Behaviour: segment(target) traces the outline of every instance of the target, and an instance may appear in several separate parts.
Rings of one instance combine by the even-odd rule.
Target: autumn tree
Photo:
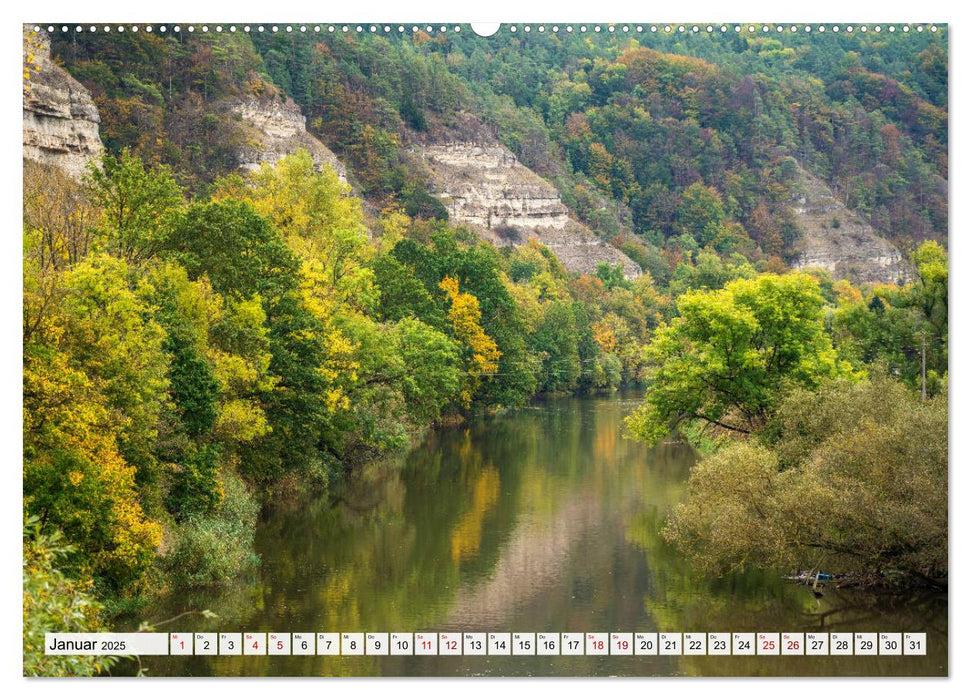
[[[24,504],[45,527],[60,530],[76,548],[72,566],[89,571],[108,589],[119,590],[137,581],[151,564],[162,534],[158,523],[144,513],[140,493],[158,476],[154,448],[161,413],[168,399],[168,362],[162,348],[165,336],[143,297],[144,287],[136,281],[134,290],[126,262],[101,254],[88,259],[64,273],[44,307],[37,306],[28,290],[25,304],[24,377]]]
[[[494,340],[485,333],[480,324],[481,314],[479,307],[479,300],[473,295],[460,291],[458,281],[451,277],[446,276],[440,283],[440,287],[447,295],[450,305],[447,317],[452,324],[455,337],[465,347],[465,359],[467,378],[460,395],[462,403],[466,406],[470,405],[475,391],[482,382],[482,377],[496,373],[501,354]]]

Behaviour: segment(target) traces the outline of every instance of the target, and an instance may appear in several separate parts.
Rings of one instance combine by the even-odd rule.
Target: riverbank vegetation
[[[925,242],[914,255],[916,280],[902,288],[882,287],[862,291],[844,284],[829,290],[831,304],[817,280],[805,275],[768,276],[733,282],[716,292],[688,292],[677,300],[680,315],[657,330],[646,351],[648,387],[644,404],[627,420],[630,433],[651,443],[679,430],[713,452],[692,469],[687,498],[669,519],[664,536],[681,547],[700,569],[716,572],[748,566],[771,566],[806,572],[831,571],[850,574],[854,582],[869,585],[946,585],[947,567],[947,259],[939,245]]]

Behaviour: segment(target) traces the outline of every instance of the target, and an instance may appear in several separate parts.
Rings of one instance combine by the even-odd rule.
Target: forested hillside
[[[386,37],[352,32],[279,33],[110,36],[82,34],[54,44],[55,53],[94,94],[103,118],[103,135],[109,150],[128,146],[149,162],[169,163],[185,184],[195,189],[232,166],[233,117],[217,105],[244,95],[265,96],[281,89],[302,106],[310,128],[352,169],[359,192],[378,207],[398,205],[411,215],[442,216],[441,208],[427,194],[428,178],[406,154],[412,143],[469,139],[466,113],[471,113],[530,168],[555,183],[573,212],[602,236],[633,250],[659,279],[669,274],[679,256],[710,246],[723,254],[740,252],[752,261],[786,258],[800,233],[791,206],[793,182],[801,168],[824,180],[842,202],[906,251],[923,239],[945,240],[947,228],[946,33],[768,34],[589,33],[499,34],[486,40],[467,33],[392,32]]]

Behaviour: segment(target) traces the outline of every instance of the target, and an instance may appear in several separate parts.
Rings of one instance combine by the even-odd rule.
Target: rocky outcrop
[[[249,99],[233,104],[230,109],[242,119],[245,144],[237,153],[237,158],[242,168],[249,170],[257,170],[263,162],[273,164],[285,156],[298,150],[308,151],[318,168],[327,165],[333,168],[342,180],[346,181],[346,170],[335,155],[306,129],[306,118],[293,100],[288,98],[267,100]]]
[[[24,28],[24,65],[28,77],[24,81],[23,102],[23,157],[42,164],[56,166],[74,178],[79,179],[92,159],[98,158],[104,149],[99,134],[100,116],[88,90],[51,60],[49,38],[43,31],[35,32],[30,28]]]
[[[549,248],[570,272],[593,273],[600,262],[623,265],[625,276],[632,278],[641,274],[640,267],[617,249],[602,240],[586,226],[572,218],[555,187],[520,163],[511,151],[497,143],[453,142],[449,143],[414,145],[412,149],[424,162],[430,172],[435,195],[443,202],[453,222],[465,224],[477,231],[482,238],[497,245],[520,245],[533,238]]]
[[[911,278],[911,268],[898,249],[886,239],[880,236],[857,214],[843,205],[824,182],[805,171],[800,171],[793,193],[792,207],[803,233],[794,246],[795,255],[792,266],[797,269],[816,267],[830,271],[836,279],[846,278],[855,283],[903,283]]]

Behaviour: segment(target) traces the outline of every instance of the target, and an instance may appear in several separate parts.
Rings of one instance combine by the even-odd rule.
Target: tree
[[[948,274],[946,253],[937,242],[926,241],[912,256],[918,279],[901,289],[890,285],[875,288],[869,301],[849,297],[840,304],[833,317],[833,328],[840,352],[850,360],[860,365],[880,363],[892,374],[915,388],[922,386],[922,376],[926,371],[926,389],[932,394],[938,393],[946,381],[948,349]]]
[[[192,279],[205,275],[219,294],[231,299],[247,299],[257,294],[269,301],[297,286],[299,263],[278,232],[247,203],[231,200],[203,204],[192,204],[179,224],[165,240],[165,252],[182,265]]]
[[[632,287],[631,281],[625,280],[623,266],[620,264],[614,265],[604,262],[599,262],[596,268],[596,275],[603,283],[606,290],[610,291],[617,287],[629,289]]]
[[[375,302],[371,271],[366,264],[370,249],[360,199],[353,196],[349,185],[328,165],[318,172],[310,155],[301,150],[282,159],[274,165],[264,163],[260,170],[251,175],[248,188],[227,178],[216,197],[230,196],[234,199],[247,202],[278,231],[290,248],[300,259],[307,302],[321,318],[325,318],[334,311],[334,304],[342,303],[368,310]]]
[[[439,329],[446,329],[445,316],[437,302],[418,278],[414,275],[409,267],[403,264],[390,254],[384,254],[375,259],[371,265],[377,286],[380,290],[380,301],[377,310],[380,319],[386,321],[398,321],[409,317],[413,317]]]
[[[99,168],[93,163],[85,177],[85,182],[91,190],[91,200],[103,210],[100,232],[106,242],[107,250],[117,256],[132,261],[146,259],[157,253],[175,225],[182,205],[182,192],[168,168],[163,166],[148,171],[141,160],[125,149],[120,156],[104,155]]]
[[[465,347],[465,361],[468,378],[461,394],[461,400],[466,406],[470,405],[475,391],[482,382],[482,377],[494,374],[498,371],[501,354],[494,340],[487,335],[480,324],[481,315],[478,299],[473,295],[459,291],[459,282],[447,275],[440,284],[441,289],[446,293],[450,302],[448,317],[453,326],[454,337]]]
[[[719,240],[727,218],[721,197],[715,188],[705,186],[701,181],[697,181],[683,191],[681,203],[676,214],[677,229],[682,234],[693,238],[702,248]]]
[[[91,249],[93,233],[100,211],[88,201],[86,189],[54,166],[46,166],[24,159],[24,186],[23,215],[26,240],[36,237],[36,244],[31,245],[29,255],[36,258],[36,262],[40,270],[57,269],[80,262]]]
[[[410,417],[419,424],[437,420],[444,408],[458,397],[462,382],[461,357],[460,350],[455,342],[440,332],[417,320],[406,318],[397,323],[394,329],[394,347],[401,360],[404,371],[399,379]]]
[[[39,521],[35,516],[25,517],[23,540],[23,624],[24,676],[93,676],[111,667],[114,660],[110,657],[74,655],[50,655],[45,653],[45,635],[53,630],[64,633],[101,631],[103,627],[101,616],[102,607],[95,599],[91,580],[73,579],[63,573],[59,568],[75,550],[57,530],[52,533],[42,532]]]
[[[814,387],[825,379],[850,372],[848,367],[838,362],[830,339],[823,327],[823,300],[816,280],[805,274],[769,275],[732,281],[723,290],[687,292],[677,300],[680,316],[658,328],[647,350],[649,388],[643,405],[627,420],[631,434],[652,444],[688,422],[696,421],[738,433],[748,433],[763,423],[785,389],[792,387]]]
[[[921,311],[926,324],[933,354],[932,365],[943,374],[947,369],[948,315],[948,263],[947,254],[941,245],[934,241],[924,241],[913,255],[913,261],[917,271],[918,279],[913,290],[915,304]]]
[[[151,308],[142,297],[146,292],[142,283],[133,291],[130,287],[130,269],[124,261],[104,255],[92,256],[64,274],[60,289],[40,324],[25,315],[25,324],[33,329],[24,342],[24,501],[44,526],[59,529],[77,549],[74,565],[87,564],[100,583],[118,589],[137,580],[153,561],[162,530],[143,510],[139,490],[157,477],[154,451],[161,412],[168,401],[168,361],[162,347],[166,334],[151,317]]]
[[[583,370],[580,348],[581,335],[574,303],[566,301],[556,301],[547,306],[535,332],[530,339],[530,348],[541,359],[540,388],[545,391],[556,392],[564,392],[575,388]]]

